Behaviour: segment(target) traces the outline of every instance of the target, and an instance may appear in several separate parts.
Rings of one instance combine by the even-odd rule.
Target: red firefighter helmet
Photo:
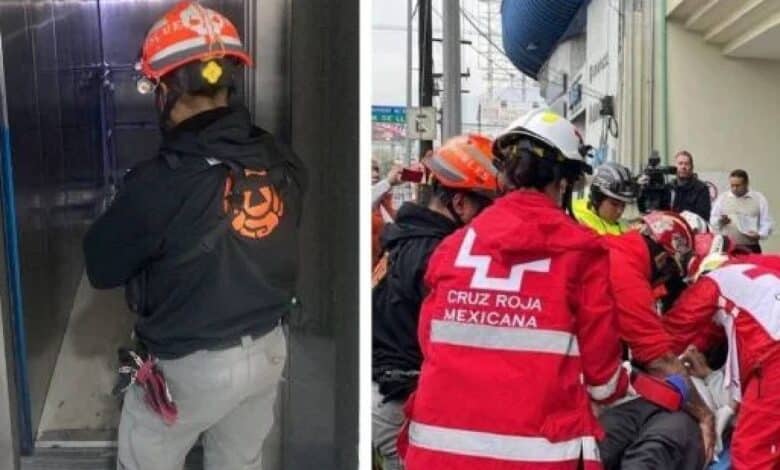
[[[691,253],[694,247],[694,238],[693,231],[684,218],[676,213],[668,211],[654,211],[647,214],[642,218],[645,225],[644,233],[657,243],[669,254],[680,260],[682,257]]]
[[[182,1],[166,13],[148,32],[143,44],[141,59],[137,67],[146,78],[154,83],[159,82],[160,78],[179,67],[196,60],[205,61],[216,58],[232,57],[246,65],[252,65],[252,60],[244,48],[237,29],[227,18],[218,12],[202,6],[196,1]],[[214,68],[211,75],[215,76],[221,72]]]

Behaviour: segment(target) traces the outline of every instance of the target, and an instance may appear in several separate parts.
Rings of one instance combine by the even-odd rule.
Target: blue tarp
[[[521,72],[535,79],[542,65],[546,62],[565,33],[571,36],[570,25],[580,9],[587,4],[589,0],[503,0],[501,9],[504,50],[511,61]]]

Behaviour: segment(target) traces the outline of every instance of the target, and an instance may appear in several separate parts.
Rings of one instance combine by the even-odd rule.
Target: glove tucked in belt
[[[176,422],[178,412],[163,374],[157,365],[157,360],[154,356],[143,351],[138,351],[127,348],[120,348],[118,352],[120,365],[118,381],[113,391],[114,395],[121,395],[135,382],[143,388],[145,402],[168,426]]]

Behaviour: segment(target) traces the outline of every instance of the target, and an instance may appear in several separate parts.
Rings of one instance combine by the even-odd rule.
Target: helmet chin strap
[[[458,213],[455,210],[453,203],[453,198],[450,198],[446,205],[448,211],[452,217],[458,225],[459,226],[463,226],[466,224],[465,223]]]
[[[159,121],[160,129],[164,132],[171,130],[173,126],[170,121],[170,115],[176,103],[181,96],[181,93],[174,88],[160,83],[156,91],[157,95],[157,103],[156,103],[159,114]]]
[[[562,206],[567,214],[573,219],[576,220],[573,209],[573,185],[567,181],[565,190],[562,196]]]

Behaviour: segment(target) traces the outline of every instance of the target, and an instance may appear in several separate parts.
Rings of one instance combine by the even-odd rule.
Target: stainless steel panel
[[[290,73],[289,69],[290,55],[290,14],[291,0],[263,0],[259,2],[246,2],[247,35],[245,42],[253,54],[255,64],[246,83],[245,93],[257,125],[275,134],[284,141],[290,141]]]
[[[97,43],[89,34],[89,5],[82,2],[4,2],[0,4],[0,29],[3,33],[10,128],[12,137],[23,295],[24,319],[27,330],[28,372],[33,430],[37,426],[80,272],[80,241],[89,207],[82,204],[72,204],[84,192],[96,192],[95,178],[99,171],[99,135],[94,132],[95,113],[93,93],[79,70],[97,57],[94,49]]]
[[[3,306],[0,315],[0,468],[11,470],[18,468],[18,435],[16,431],[16,408],[12,400],[12,389],[13,383],[11,366],[5,357],[11,357],[10,350],[10,340],[8,316],[10,312]]]
[[[7,359],[13,357],[12,344],[11,315],[8,289],[0,289],[0,468],[11,470],[17,469],[19,465],[18,441],[15,387],[13,363]],[[8,121],[6,102],[7,92],[5,85],[5,74],[2,47],[2,31],[0,31],[0,157],[5,158]],[[4,237],[0,237],[0,267],[0,285],[7,286],[7,275],[5,267],[8,266],[5,254],[5,242]],[[4,186],[8,183],[2,180],[0,186]],[[0,209],[0,215],[5,212]]]
[[[303,313],[292,325],[301,342],[315,349],[292,351],[288,402],[285,415],[284,469],[309,469],[314,461],[322,469],[353,469],[357,467],[358,339],[358,165],[358,1],[322,2],[294,0],[292,4],[291,33],[291,108],[293,149],[306,161],[311,177],[301,232],[303,238],[300,289]]]

